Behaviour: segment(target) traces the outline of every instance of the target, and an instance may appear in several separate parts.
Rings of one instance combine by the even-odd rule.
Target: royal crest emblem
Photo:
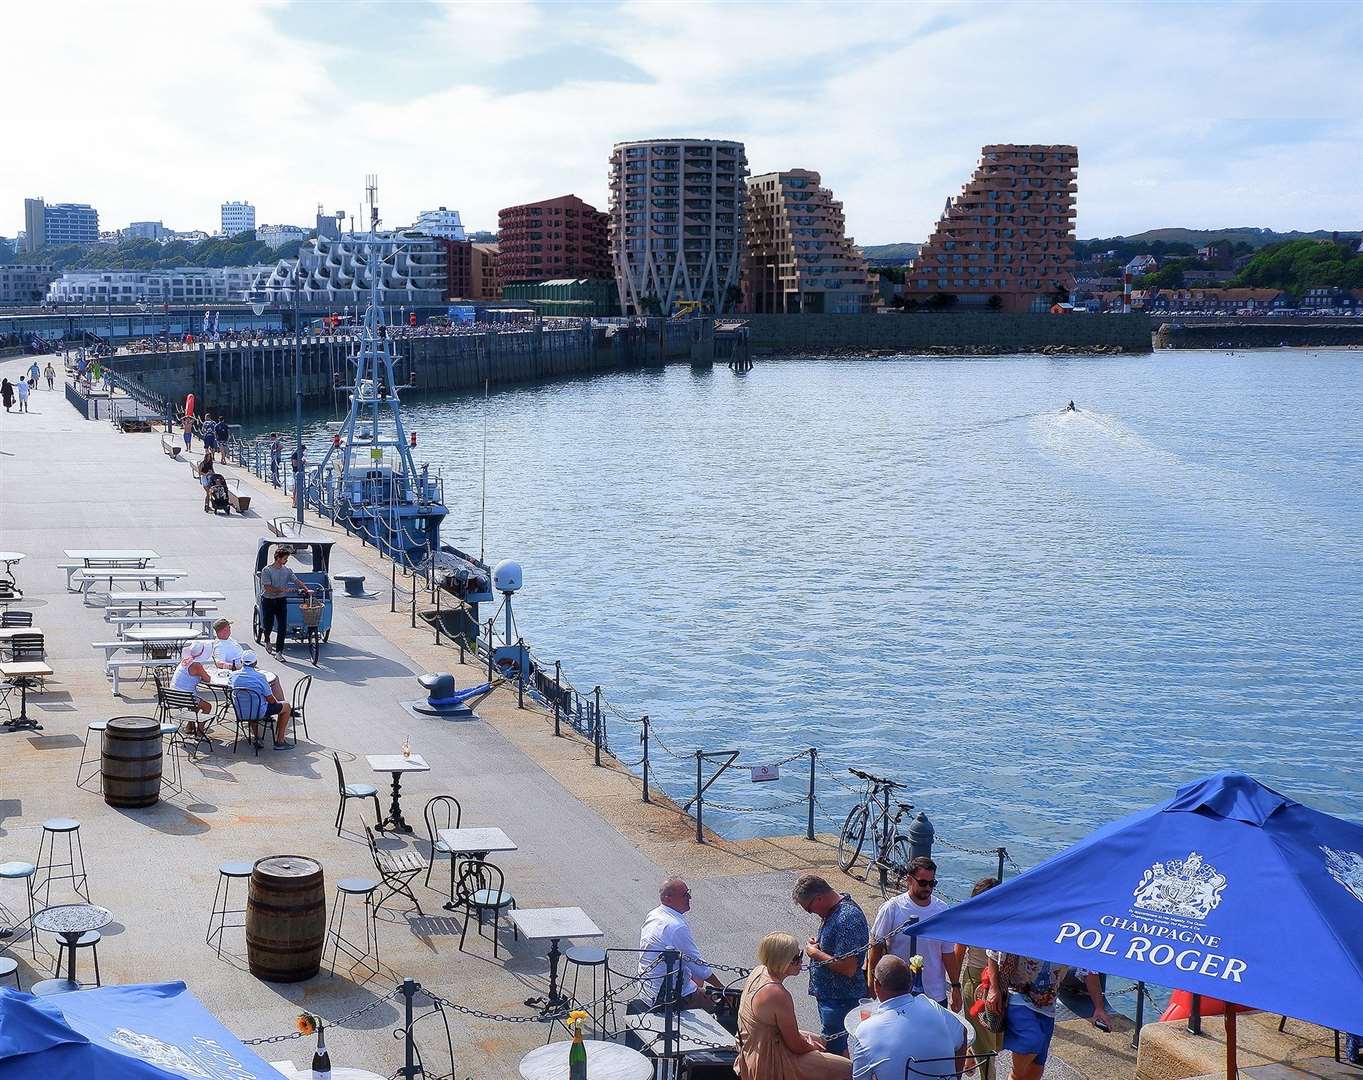
[[[1322,844],[1321,851],[1325,856],[1326,868],[1331,877],[1357,900],[1363,903],[1363,854],[1350,851],[1338,851]]]
[[[1144,873],[1142,880],[1133,893],[1135,907],[1146,911],[1203,921],[1219,904],[1227,879],[1196,852],[1191,852],[1186,859],[1158,862]]]
[[[118,1027],[109,1036],[110,1041],[125,1048],[139,1058],[160,1068],[187,1078],[211,1080],[212,1074],[200,1066],[180,1047],[167,1043],[155,1036]]]

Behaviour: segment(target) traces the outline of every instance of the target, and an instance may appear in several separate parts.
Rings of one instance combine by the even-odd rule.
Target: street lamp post
[[[302,436],[302,404],[303,396],[301,376],[301,332],[299,322],[299,283],[295,281],[293,295],[295,342],[295,370],[294,374],[295,394],[295,417],[296,453],[300,467],[295,477],[296,520],[301,529],[304,519],[304,496],[306,488]]]

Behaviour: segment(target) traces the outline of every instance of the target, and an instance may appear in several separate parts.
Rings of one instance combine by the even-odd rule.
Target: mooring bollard
[[[933,844],[935,837],[935,830],[925,813],[920,811],[908,828],[911,858],[926,857],[931,857]]]

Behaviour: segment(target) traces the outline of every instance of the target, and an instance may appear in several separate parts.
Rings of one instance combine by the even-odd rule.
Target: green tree
[[[958,298],[955,294],[939,292],[932,295],[928,300],[926,305],[929,309],[939,311],[944,311],[954,307],[958,302]]]
[[[990,310],[997,311],[1001,310],[1004,305],[1004,301],[1000,295],[994,294],[989,297],[986,305]]]

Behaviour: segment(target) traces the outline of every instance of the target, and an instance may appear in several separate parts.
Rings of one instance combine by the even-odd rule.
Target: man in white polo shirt
[[[905,892],[885,902],[878,912],[871,929],[871,942],[867,964],[871,970],[887,952],[907,962],[913,953],[923,956],[922,985],[923,993],[934,1001],[955,1011],[961,1009],[960,962],[956,957],[954,943],[923,937],[913,941],[914,930],[910,920],[916,918],[920,922],[948,907],[945,903],[933,895],[937,876],[937,865],[930,857],[920,856],[911,861],[905,881]]]
[[[849,1040],[853,1080],[904,1080],[907,1074],[915,1080],[926,1077],[955,1077],[961,1072],[966,1052],[967,1029],[960,1020],[923,994],[914,994],[911,989],[913,976],[907,963],[895,955],[880,958],[874,970],[873,991],[880,1004],[871,1017],[859,1024]]]
[[[691,894],[686,883],[677,878],[669,878],[661,885],[659,906],[650,911],[642,927],[640,941],[639,975],[641,982],[640,995],[652,1006],[658,1006],[665,968],[660,959],[662,950],[673,949],[680,953],[681,975],[680,1001],[675,1004],[682,1009],[702,1008],[714,1009],[701,987],[706,984],[722,989],[723,983],[702,959],[684,915],[691,908]]]

